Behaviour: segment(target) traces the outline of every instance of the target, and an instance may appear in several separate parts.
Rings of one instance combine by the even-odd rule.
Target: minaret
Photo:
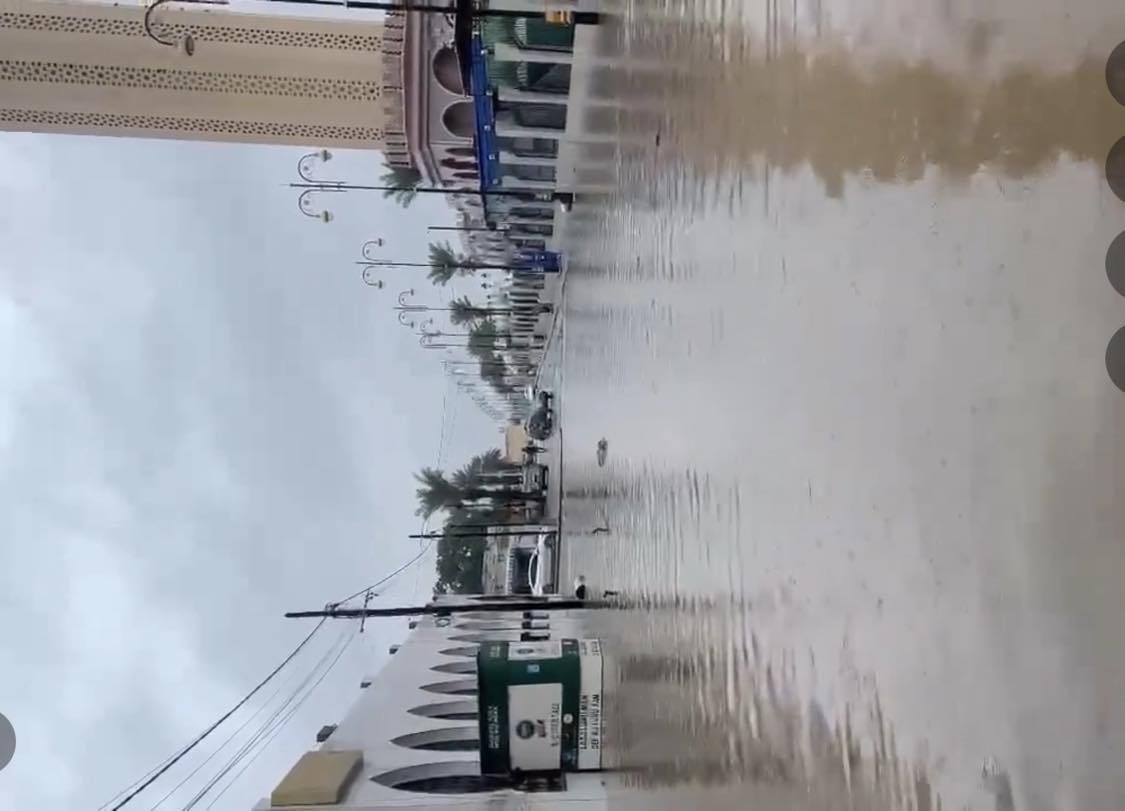
[[[164,4],[152,12],[153,26],[163,38],[180,40],[190,34],[192,50],[162,45],[144,34],[144,6],[27,0],[0,0],[0,129],[7,130],[380,149],[386,141],[383,89],[383,27],[379,22],[326,20],[235,13],[222,6]]]

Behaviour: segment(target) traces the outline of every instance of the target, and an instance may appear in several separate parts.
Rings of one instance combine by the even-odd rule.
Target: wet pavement
[[[590,112],[587,125],[620,134],[621,146],[607,168],[620,193],[577,205],[560,331],[546,382],[560,392],[565,582],[583,572],[594,587],[622,589],[626,606],[597,618],[597,630],[618,652],[608,734],[617,808],[1094,810],[1125,808],[1125,394],[1113,382],[1125,364],[1111,339],[1125,324],[1125,249],[1109,250],[1124,224],[1125,151],[1112,152],[1125,126],[1125,63],[1106,63],[1125,35],[1125,4],[1106,0],[957,2],[716,2],[639,3],[604,33],[604,54],[624,56],[600,78],[623,107]],[[604,468],[598,465],[597,442],[610,441]]]

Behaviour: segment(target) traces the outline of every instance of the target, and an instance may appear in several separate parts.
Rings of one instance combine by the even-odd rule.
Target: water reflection
[[[894,729],[884,718],[877,691],[873,687],[860,702],[845,705],[839,718],[832,720],[819,701],[804,696],[794,651],[785,652],[773,660],[764,654],[753,634],[745,643],[719,648],[700,638],[667,633],[685,611],[698,623],[709,626],[709,639],[722,638],[714,624],[732,621],[716,603],[678,601],[667,605],[646,605],[644,610],[615,619],[634,641],[622,643],[609,674],[607,741],[612,741],[615,764],[621,771],[621,790],[661,795],[693,786],[697,807],[719,808],[742,807],[756,800],[770,803],[765,808],[865,808],[874,811],[932,811],[942,806],[925,764],[899,754]],[[1002,782],[1007,776],[997,770],[990,778]],[[654,649],[671,650],[675,653],[652,653]]]
[[[807,3],[794,4],[790,26],[768,1],[765,26],[751,22],[758,4],[669,1],[635,7],[621,27],[604,31],[606,52],[625,56],[600,77],[622,105],[583,117],[590,129],[625,135],[608,164],[620,189],[606,200],[583,200],[567,230],[572,260],[552,382],[563,394],[564,579],[583,572],[593,589],[620,589],[627,604],[596,627],[619,655],[607,743],[628,789],[614,792],[614,807],[1029,811],[1125,808],[1125,711],[1112,698],[1125,693],[1123,481],[1125,400],[1106,376],[1105,346],[1125,321],[1120,299],[1107,282],[1107,247],[1125,226],[1125,210],[1106,186],[1105,156],[1125,131],[1125,111],[1106,89],[1105,21],[1125,22],[1120,4],[1089,0],[1069,10],[1056,4],[998,1],[979,25],[944,3],[958,42],[949,54],[933,46],[924,3],[857,2],[856,18],[896,17],[887,34],[851,29],[839,3],[831,25]],[[603,436],[614,448],[601,467],[595,448]]]
[[[663,127],[662,149],[679,153],[689,164],[722,171],[741,164],[760,173],[766,166],[785,172],[810,165],[829,196],[841,197],[847,176],[868,182],[905,183],[920,180],[930,166],[939,169],[948,181],[962,183],[982,168],[1016,180],[1043,171],[1064,155],[1074,160],[1101,162],[1125,122],[1125,112],[1107,96],[1104,80],[1105,58],[1087,57],[1067,73],[1047,73],[1031,67],[1011,69],[996,79],[955,73],[930,64],[889,60],[870,66],[860,64],[848,52],[808,53],[790,48],[770,55],[755,53],[748,48],[737,60],[698,60],[665,100],[676,105]],[[634,120],[632,126],[651,126],[651,120]]]

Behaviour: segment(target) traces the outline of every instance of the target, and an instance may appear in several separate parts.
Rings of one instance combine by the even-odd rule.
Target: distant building
[[[274,811],[308,805],[342,811],[454,807],[462,811],[513,809],[547,809],[595,811],[606,807],[605,790],[598,772],[568,773],[556,790],[529,793],[517,790],[505,779],[480,775],[475,652],[480,641],[497,640],[580,638],[582,634],[578,618],[573,612],[549,612],[530,619],[521,614],[480,612],[441,618],[423,617],[380,673],[366,679],[350,712],[327,733],[327,737],[299,760],[255,811]],[[452,595],[438,600],[458,603],[470,598]]]
[[[493,534],[486,542],[482,564],[482,592],[487,595],[502,594],[507,593],[507,580],[509,549],[513,536],[501,536]],[[496,529],[490,527],[490,532]]]
[[[524,450],[528,445],[530,440],[525,427],[517,422],[506,425],[504,429],[504,460],[512,464],[522,464],[524,460]]]

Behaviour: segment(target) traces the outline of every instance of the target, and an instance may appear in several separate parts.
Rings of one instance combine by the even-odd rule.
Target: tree
[[[418,514],[429,517],[440,511],[446,512],[442,535],[437,542],[437,582],[434,588],[440,592],[477,592],[482,587],[484,538],[456,537],[452,534],[455,530],[469,526],[508,523],[511,505],[527,499],[510,489],[485,487],[484,474],[512,468],[503,458],[499,450],[494,449],[473,457],[463,466],[448,476],[435,468],[423,468],[415,477],[418,482]]]
[[[482,454],[472,457],[468,463],[453,474],[451,478],[452,483],[461,489],[466,491],[480,486],[483,474],[503,470],[512,466],[504,460],[501,450],[492,449]]]
[[[464,259],[455,252],[449,242],[443,243],[430,243],[429,248],[429,259],[431,266],[428,276],[433,284],[444,286],[458,274],[464,275],[465,269],[461,267],[464,263]]]
[[[496,353],[499,334],[495,322],[490,319],[484,319],[479,321],[469,329],[467,349],[473,355],[482,360],[493,357]]]
[[[481,474],[505,469],[511,466],[503,460],[501,451],[494,449],[482,454],[475,456],[464,466],[448,477],[440,470],[428,467],[415,474],[415,478],[419,485],[416,491],[418,502],[417,514],[427,518],[442,510],[453,510],[458,508],[471,498],[477,498],[482,485]]]
[[[450,301],[450,319],[453,325],[460,326],[487,319],[491,313],[490,309],[472,303],[467,295]]]
[[[515,387],[509,383],[506,377],[508,371],[501,356],[495,354],[491,360],[482,359],[480,363],[480,374],[482,379],[497,392],[501,394],[510,394],[515,391]]]
[[[393,188],[388,189],[383,192],[384,199],[393,199],[403,208],[408,208],[418,194],[416,190],[422,179],[421,173],[415,167],[387,166],[387,170],[381,177],[382,184]]]
[[[509,373],[504,358],[498,351],[499,334],[494,321],[486,318],[479,321],[469,329],[467,350],[480,361],[480,377],[499,393],[507,394],[513,392],[513,387],[505,380]]]
[[[419,485],[415,492],[419,503],[415,514],[428,518],[437,512],[448,508],[463,501],[462,490],[447,479],[441,470],[426,467],[416,474],[415,478]]]
[[[437,581],[434,589],[439,593],[479,593],[483,583],[484,544],[478,540],[452,537],[438,539],[436,565]]]
[[[470,275],[478,269],[470,258],[457,253],[448,241],[444,243],[430,243],[429,248],[429,261],[432,266],[427,276],[433,284],[444,286],[456,276],[463,276]]]

